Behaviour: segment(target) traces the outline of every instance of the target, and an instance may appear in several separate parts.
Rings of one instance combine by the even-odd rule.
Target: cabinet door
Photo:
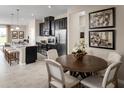
[[[37,59],[37,46],[29,46],[31,47],[26,47],[26,64],[32,63],[36,61]]]
[[[59,20],[55,20],[55,25],[54,23],[55,27],[54,25],[56,31],[57,30],[59,29]]]
[[[44,23],[40,23],[39,26],[39,35],[42,36],[44,35]]]
[[[51,27],[50,32],[51,30],[50,34],[51,33],[50,35],[54,36],[55,34],[54,22],[55,23],[54,21],[51,21]]]
[[[46,20],[45,25],[44,27],[46,31],[49,30],[49,21],[47,21]]]
[[[67,29],[67,18],[64,18],[64,27],[62,28]]]
[[[60,29],[64,28],[62,26],[62,21],[64,20],[60,19],[59,20],[59,29]]]

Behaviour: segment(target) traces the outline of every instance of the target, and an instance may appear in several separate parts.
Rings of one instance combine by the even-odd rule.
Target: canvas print
[[[19,31],[19,39],[23,39],[24,37],[24,31]]]
[[[106,9],[102,10],[89,13],[89,28],[91,29],[100,28],[104,28],[115,27],[115,8],[108,8],[110,9]]]
[[[111,49],[115,49],[115,39],[114,41],[115,37],[114,31],[115,32],[114,30],[100,30],[98,31],[90,31],[89,34],[89,46],[91,47],[102,48]]]
[[[18,32],[16,31],[12,31],[12,39],[18,39]]]

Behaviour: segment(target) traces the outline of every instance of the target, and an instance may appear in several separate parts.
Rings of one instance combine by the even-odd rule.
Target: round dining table
[[[107,68],[107,61],[104,60],[104,59],[94,56],[90,55],[86,55],[81,58],[80,60],[76,59],[74,55],[72,54],[68,55],[64,55],[57,58],[56,61],[60,63],[63,67],[65,69],[71,71],[82,73],[83,71],[83,73],[87,72],[85,73],[90,72],[94,72],[92,73],[97,72],[99,71]]]

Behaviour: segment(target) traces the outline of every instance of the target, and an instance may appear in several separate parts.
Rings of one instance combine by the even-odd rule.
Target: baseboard
[[[118,79],[118,82],[119,86],[124,88],[124,80],[122,80]]]

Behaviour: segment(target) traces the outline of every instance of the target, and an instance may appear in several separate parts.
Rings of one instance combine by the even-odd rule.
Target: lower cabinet
[[[27,64],[31,63],[36,62],[37,58],[37,46],[29,46],[31,47],[26,47],[26,64]]]

